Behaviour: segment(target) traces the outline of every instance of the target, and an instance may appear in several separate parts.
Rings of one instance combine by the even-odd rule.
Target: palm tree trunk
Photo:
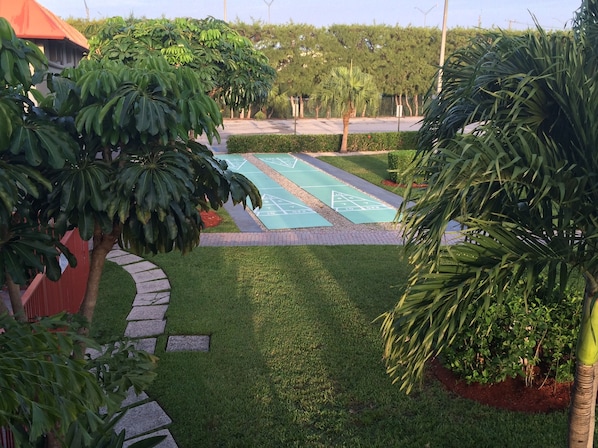
[[[572,400],[569,415],[569,448],[589,448],[593,447],[595,420],[596,399],[598,391],[598,342],[595,337],[595,332],[598,327],[598,306],[595,306],[598,295],[598,276],[587,273],[581,324],[576,352],[576,367],[575,380],[572,392]]]
[[[342,118],[343,124],[343,132],[341,145],[340,152],[342,153],[346,153],[347,151],[348,132],[349,128],[349,122],[352,111],[351,109],[344,113]]]
[[[79,314],[85,317],[90,326],[97,302],[99,290],[99,286],[106,258],[108,254],[116,243],[121,231],[121,224],[115,224],[111,233],[107,234],[102,232],[100,226],[96,222],[96,226],[93,239],[94,246],[90,258],[90,270],[85,294],[79,310]],[[87,335],[89,328],[87,328],[82,333]]]
[[[587,365],[577,362],[569,419],[569,448],[592,448],[595,422],[595,416],[596,398],[598,390],[598,363],[591,365]]]

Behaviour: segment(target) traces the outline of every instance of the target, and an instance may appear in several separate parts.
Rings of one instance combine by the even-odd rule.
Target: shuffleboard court
[[[244,175],[254,183],[262,194],[262,207],[253,211],[266,228],[272,230],[332,226],[332,224],[279,184],[254,165],[240,155],[218,155],[217,158],[226,161],[231,170]]]
[[[311,194],[355,224],[393,222],[396,215],[396,209],[324,172],[317,168],[289,154],[256,154],[255,156],[272,168],[306,191]]]

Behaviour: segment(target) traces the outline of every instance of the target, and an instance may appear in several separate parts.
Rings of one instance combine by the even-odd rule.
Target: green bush
[[[227,152],[232,153],[251,153],[255,152],[268,153],[321,152],[339,152],[342,138],[340,134],[297,135],[291,134],[255,134],[253,135],[238,135],[230,136],[227,141]],[[366,151],[384,151],[415,148],[418,132],[408,131],[404,132],[357,134],[349,134],[347,148],[349,152]]]
[[[396,183],[407,183],[405,178],[408,167],[415,155],[416,150],[401,150],[399,151],[392,151],[388,153],[388,161],[389,179]]]
[[[265,120],[267,118],[264,112],[260,111],[256,112],[253,118],[256,120]]]
[[[578,329],[580,323],[582,298],[581,293],[566,292],[560,300],[542,300],[546,293],[540,288],[533,299],[526,301],[520,292],[513,294],[502,304],[493,304],[485,315],[481,316],[482,322],[480,331],[472,327],[463,328],[449,349],[444,352],[443,359],[444,365],[469,382],[496,383],[509,378],[524,377],[529,386],[537,374],[554,378],[559,382],[572,380],[574,372],[574,355]],[[473,312],[464,321],[469,321],[473,316]]]

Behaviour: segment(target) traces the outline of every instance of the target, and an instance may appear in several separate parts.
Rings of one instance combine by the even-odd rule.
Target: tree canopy
[[[264,103],[267,99],[275,74],[264,55],[253,47],[252,43],[222,21],[214,18],[199,19],[181,18],[172,20],[164,19],[142,19],[114,17],[106,20],[102,27],[96,24],[89,29],[90,57],[94,59],[106,59],[120,63],[131,64],[151,56],[161,55],[173,66],[190,68],[198,74],[203,91],[223,105],[236,110]]]

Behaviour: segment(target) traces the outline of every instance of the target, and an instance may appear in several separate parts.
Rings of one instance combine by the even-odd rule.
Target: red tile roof
[[[6,18],[10,23],[14,29],[18,38],[29,39],[67,40],[80,47],[85,50],[89,48],[87,40],[81,33],[44,7],[39,4],[34,0],[4,0],[0,2],[0,17]]]

